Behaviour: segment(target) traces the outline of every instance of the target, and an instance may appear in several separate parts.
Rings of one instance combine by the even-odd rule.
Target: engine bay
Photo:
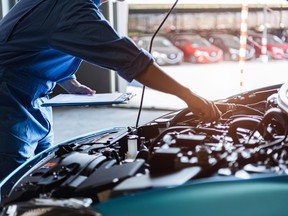
[[[85,199],[90,199],[92,204],[99,203],[117,197],[157,188],[173,187],[193,181],[204,179],[210,181],[224,178],[229,179],[243,179],[260,178],[264,176],[279,176],[288,174],[288,142],[287,138],[288,128],[288,84],[284,84],[258,89],[233,96],[224,100],[214,101],[222,113],[220,120],[210,123],[203,122],[186,108],[181,110],[169,113],[137,128],[131,127],[118,127],[102,130],[67,142],[49,149],[19,169],[17,173],[1,186],[1,206],[5,216],[13,203],[31,202],[36,203],[35,199],[68,199],[81,197],[83,206]]]

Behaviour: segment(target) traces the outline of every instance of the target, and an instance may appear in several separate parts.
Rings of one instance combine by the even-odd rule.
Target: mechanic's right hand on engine
[[[190,95],[186,95],[186,96],[184,99],[184,100],[187,104],[189,109],[197,116],[202,120],[205,122],[211,122],[216,121],[220,118],[221,114],[221,112],[214,103],[215,102],[206,99],[190,91]]]
[[[135,79],[144,85],[154,89],[160,91],[174,95],[185,101],[191,111],[202,120],[206,122],[210,122],[218,120],[220,117],[221,113],[212,101],[203,98],[199,96],[194,93],[188,88],[184,86],[171,77],[163,71],[161,67],[155,63],[148,65],[146,70],[136,76]]]

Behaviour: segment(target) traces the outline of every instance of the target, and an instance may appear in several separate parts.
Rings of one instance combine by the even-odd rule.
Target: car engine
[[[67,208],[67,203],[79,209],[114,198],[157,188],[173,187],[200,180],[214,181],[218,179],[243,179],[260,178],[264,176],[279,176],[288,174],[288,143],[287,139],[288,127],[288,84],[272,86],[242,93],[222,100],[214,101],[222,113],[220,120],[211,123],[203,122],[186,108],[178,111],[171,112],[137,128],[131,127],[120,127],[105,129],[71,140],[47,150],[24,165],[1,186],[1,199],[2,215],[10,215],[9,212],[23,213],[30,209],[51,206],[51,200],[58,200],[57,208]]]

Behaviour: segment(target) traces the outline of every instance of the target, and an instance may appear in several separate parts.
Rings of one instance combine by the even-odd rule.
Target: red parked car
[[[269,59],[275,59],[277,60],[288,59],[288,43],[286,43],[277,36],[276,35],[268,34],[267,35],[267,54]],[[260,57],[261,56],[262,38],[262,34],[256,33],[253,33],[249,34],[247,42],[252,46],[255,48],[256,53],[256,57]]]
[[[223,60],[223,51],[219,48],[213,45],[207,40],[203,38],[198,35],[177,35],[172,38],[172,42],[173,42],[175,46],[182,50],[184,53],[184,61],[186,61],[194,63],[207,63],[218,62]]]

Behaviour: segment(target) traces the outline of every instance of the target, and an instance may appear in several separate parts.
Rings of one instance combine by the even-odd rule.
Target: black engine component
[[[68,142],[54,148],[34,160],[34,164],[31,169],[23,168],[23,177],[14,182],[10,181],[3,185],[1,195],[1,207],[17,202],[24,202],[38,198],[59,199],[75,197],[85,197],[91,199],[95,203],[117,196],[158,187],[172,186],[196,179],[211,178],[239,178],[244,179],[258,177],[262,175],[288,175],[288,142],[287,138],[288,130],[288,115],[285,102],[287,95],[278,92],[287,92],[287,86],[280,85],[253,91],[231,97],[225,100],[215,102],[223,114],[218,121],[207,123],[203,122],[187,109],[170,113],[144,125],[138,128],[115,128],[94,133]],[[21,175],[21,171],[16,176]]]

